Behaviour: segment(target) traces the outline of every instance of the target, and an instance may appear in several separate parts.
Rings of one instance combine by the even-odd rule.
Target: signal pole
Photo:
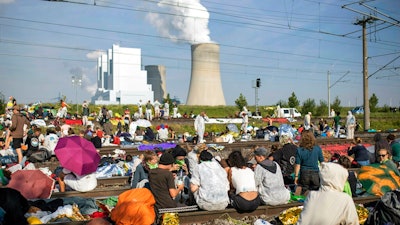
[[[258,90],[261,85],[261,81],[260,78],[257,78],[256,80],[256,84],[254,88],[255,88],[255,112],[256,116],[259,116],[258,105]]]

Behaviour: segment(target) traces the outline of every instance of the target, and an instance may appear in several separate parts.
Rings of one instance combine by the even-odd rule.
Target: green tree
[[[378,97],[374,94],[376,93],[373,93],[369,100],[370,112],[376,112],[378,103],[379,101]]]
[[[169,105],[172,106],[172,101],[170,97],[170,94],[168,93],[166,98],[163,99],[163,103],[168,102]],[[144,102],[143,104],[145,104]]]
[[[340,112],[342,109],[341,104],[340,106],[341,102],[338,96],[336,96],[333,103],[332,102],[331,108],[335,110],[335,112]]]
[[[314,115],[319,116],[327,115],[328,113],[328,105],[326,101],[322,100],[321,99],[319,105],[316,109],[316,114]]]
[[[295,108],[299,106],[300,105],[300,101],[297,98],[297,97],[293,91],[291,95],[288,99],[288,104],[289,108]]]
[[[241,92],[238,98],[238,99],[235,100],[235,103],[239,110],[240,112],[243,108],[243,106],[247,106],[248,104],[246,99],[243,95]]]
[[[302,109],[302,114],[304,115],[308,113],[308,112],[312,112],[310,113],[314,114],[314,111],[316,107],[316,104],[314,99],[310,99],[310,98],[308,99],[303,102]]]

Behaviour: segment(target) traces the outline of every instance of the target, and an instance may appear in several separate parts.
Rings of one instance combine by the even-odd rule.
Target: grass
[[[196,115],[203,111],[205,111],[210,118],[236,118],[240,111],[238,107],[234,106],[195,106],[179,105],[179,113],[183,114],[185,113],[189,114],[192,112]],[[400,112],[392,113],[394,112],[378,112],[370,114],[370,128],[383,131],[393,129],[400,129]],[[178,123],[171,123],[170,125],[178,134],[181,133],[188,132],[193,134],[194,132],[193,124],[191,123],[182,124]],[[116,113],[123,115],[124,109],[129,108],[132,114],[137,111],[137,105],[111,105],[106,107]],[[217,133],[225,130],[225,124],[208,124],[205,131]],[[266,123],[261,120],[255,119],[250,119],[249,124],[255,127],[265,127]],[[273,112],[266,110],[266,106],[259,106],[258,108],[262,116],[271,115]],[[344,123],[347,112],[352,108],[348,107],[343,107],[341,111],[342,123]],[[96,105],[89,105],[90,111],[98,113],[101,107]],[[357,121],[359,121],[362,127],[365,127],[363,121],[363,114],[360,115],[356,115]],[[298,121],[293,123],[296,127],[303,123],[303,118],[298,118]],[[312,120],[316,125],[320,116],[313,116]],[[324,116],[321,118],[327,119],[329,125],[332,125],[333,120]],[[69,112],[71,113],[76,109],[76,105],[71,105]],[[248,109],[253,112],[255,111],[255,106],[249,106]],[[169,112],[173,112],[171,108]],[[239,123],[237,127],[241,127]],[[276,126],[280,124],[272,124]],[[55,105],[56,109],[59,106]],[[82,129],[81,127],[76,129]],[[81,111],[81,106],[79,108]]]

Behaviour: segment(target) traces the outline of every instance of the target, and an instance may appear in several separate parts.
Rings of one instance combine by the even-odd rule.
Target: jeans
[[[302,194],[309,190],[318,190],[320,185],[319,171],[307,170],[301,170],[300,174],[300,178],[299,183],[302,188]]]
[[[356,162],[362,166],[366,166],[370,164],[370,161],[368,160],[364,160],[366,161],[358,161]]]

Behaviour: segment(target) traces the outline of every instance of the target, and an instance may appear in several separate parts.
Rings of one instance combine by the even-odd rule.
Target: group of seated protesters
[[[315,198],[323,196],[325,205],[335,204],[334,198],[343,200],[342,208],[333,212],[337,214],[339,219],[352,220],[357,216],[355,207],[351,198],[356,196],[357,173],[346,169],[352,167],[353,158],[347,155],[341,156],[333,161],[330,157],[325,159],[322,153],[322,149],[315,143],[315,138],[312,132],[304,132],[298,145],[294,144],[289,137],[284,136],[280,137],[281,146],[274,153],[266,148],[256,146],[249,157],[244,157],[240,150],[233,150],[226,159],[222,159],[208,150],[206,144],[200,144],[189,151],[178,145],[174,148],[166,151],[157,153],[150,151],[145,152],[143,160],[133,173],[132,188],[146,187],[150,189],[156,201],[155,205],[156,209],[164,209],[195,204],[201,209],[210,211],[215,210],[220,210],[230,207],[234,208],[239,212],[251,212],[261,205],[277,205],[289,203],[295,186],[302,188],[301,194],[307,197],[305,204],[316,201]],[[378,162],[387,165],[399,176],[400,174],[395,166],[391,166],[389,151],[381,148],[378,155],[383,157]],[[308,211],[303,217],[303,225],[311,221],[322,221],[319,216],[314,220]],[[360,140],[356,138],[354,144],[349,150],[349,154],[354,154],[354,148]],[[329,212],[321,211],[322,216]],[[363,164],[362,159],[359,164]]]

